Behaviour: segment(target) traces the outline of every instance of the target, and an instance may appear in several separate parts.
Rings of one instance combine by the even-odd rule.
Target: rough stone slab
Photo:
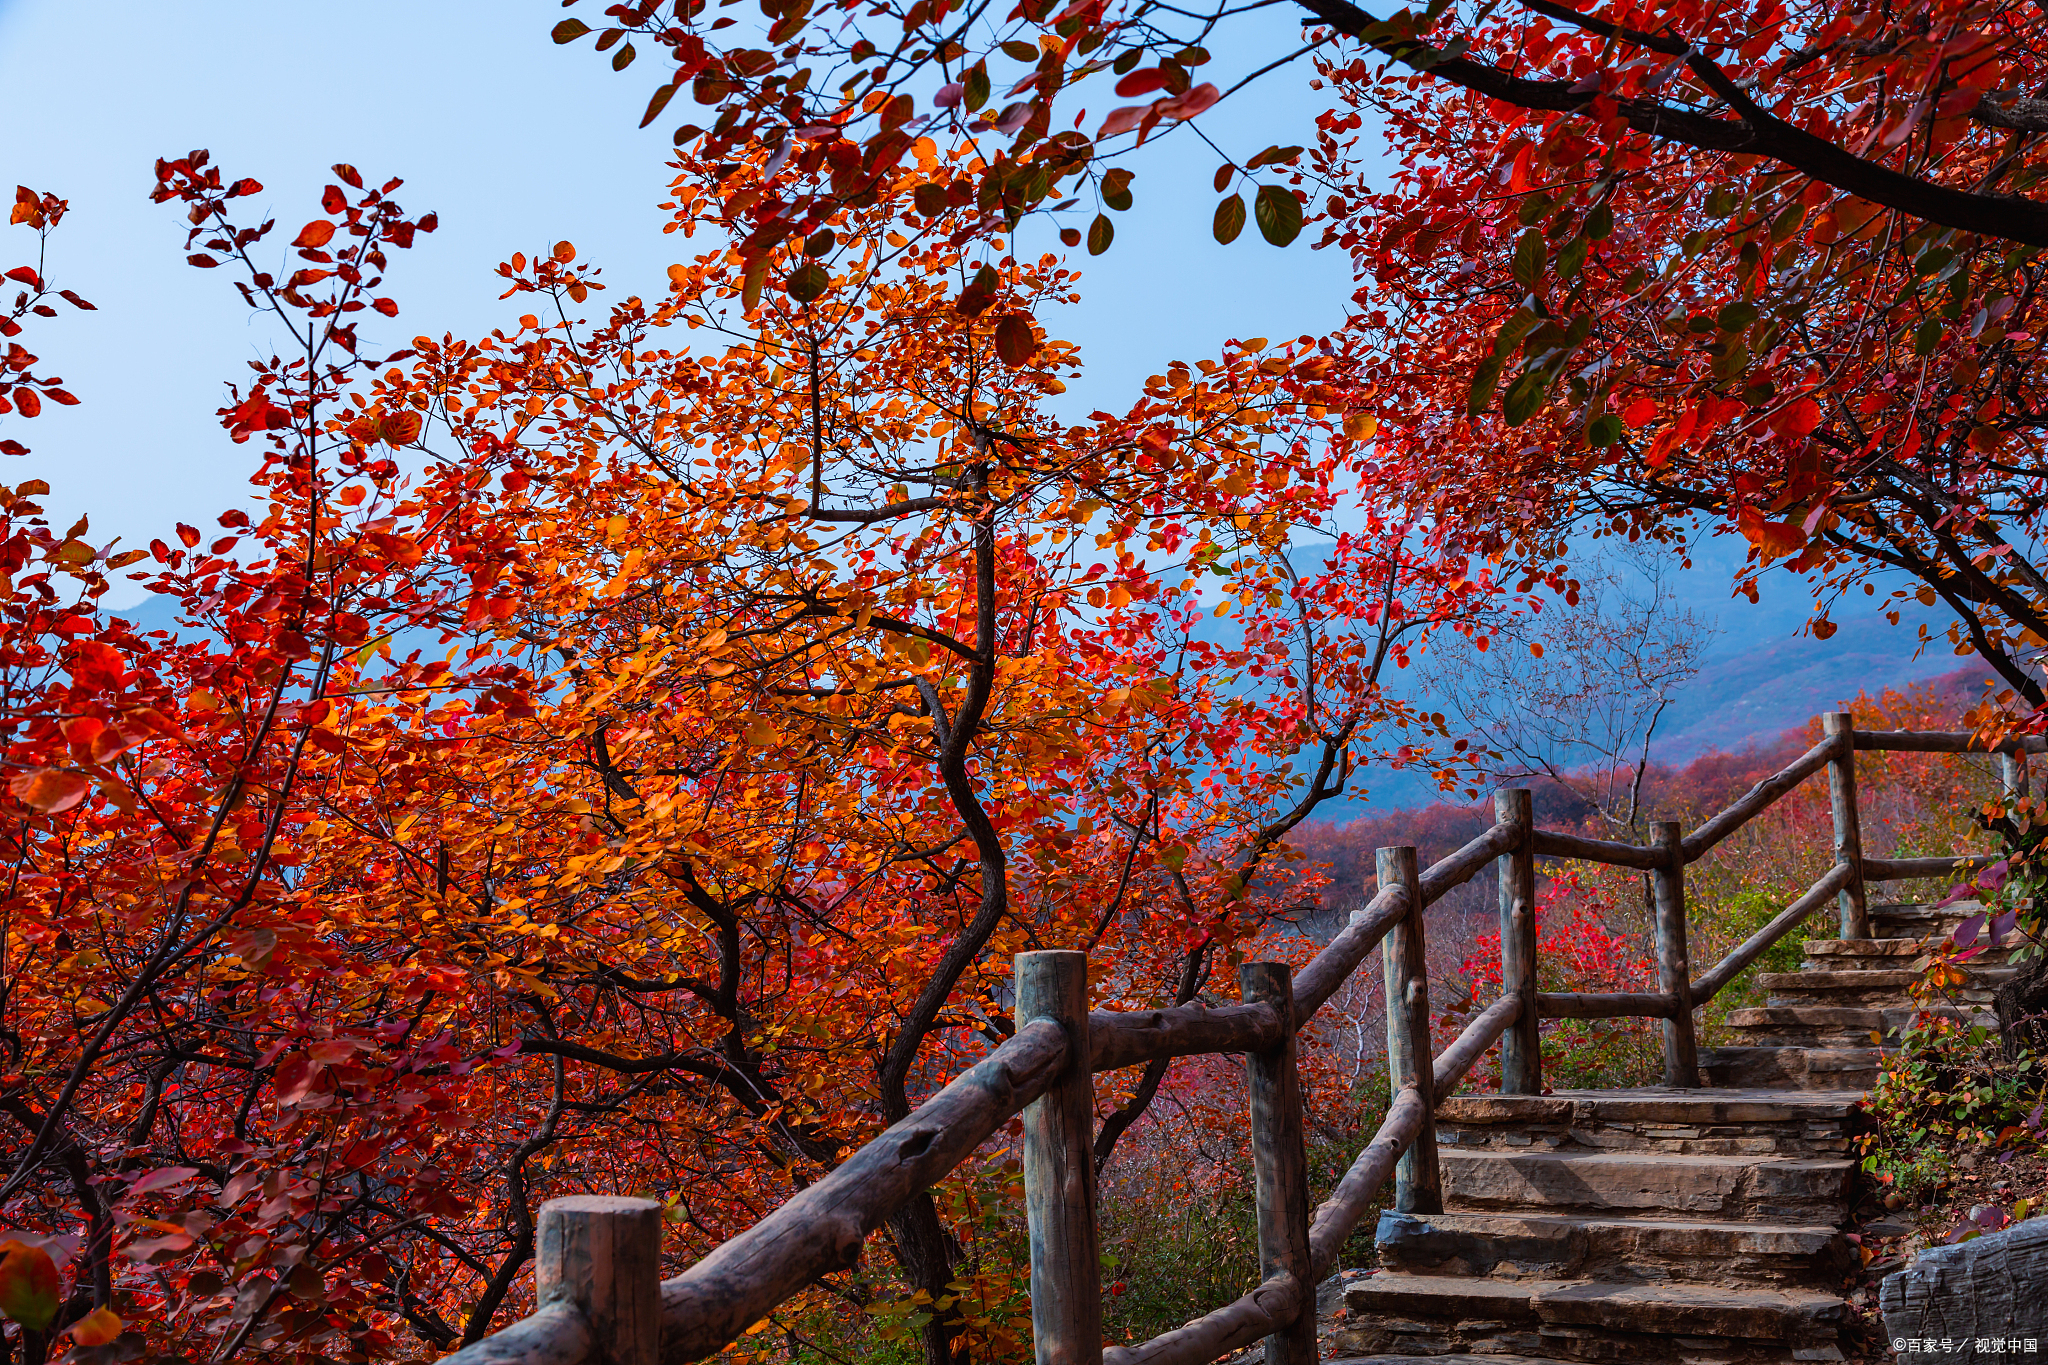
[[[1803,1027],[1851,1031],[1879,1029],[1886,1023],[1883,1010],[1827,1006],[1767,1006],[1743,1008],[1731,1011],[1728,1016],[1729,1025],[1737,1029]]]
[[[1703,1049],[1699,1057],[1703,1076],[1718,1085],[1751,1086],[1766,1084],[1799,1089],[1834,1092],[1850,1086],[1860,1095],[1874,1085],[1886,1050],[1875,1047],[1836,1048],[1750,1046]]]
[[[1886,938],[1874,939],[1838,939],[1802,940],[1802,948],[1808,958],[1874,959],[1904,958],[1913,959],[1924,955],[1925,949],[1916,941]]]
[[[1776,1285],[1837,1283],[1848,1260],[1848,1243],[1835,1227],[1824,1224],[1738,1222],[1522,1213],[1454,1213],[1415,1215],[1383,1211],[1376,1233],[1381,1266],[1401,1273],[1487,1275],[1509,1279],[1736,1280]]]
[[[1568,1365],[1568,1363],[1527,1356],[1499,1354],[1468,1354],[1454,1353],[1426,1357],[1431,1365]],[[1326,1357],[1324,1365],[1417,1365],[1418,1357],[1411,1355],[1355,1355],[1340,1357]]]
[[[1757,980],[1767,992],[1774,993],[1787,990],[1818,993],[1829,992],[1893,992],[1902,1000],[1910,1000],[1909,988],[1920,980],[1920,973],[1908,970],[1828,970],[1824,969],[1779,973],[1761,973]]]
[[[1880,1308],[1888,1334],[1895,1341],[1950,1340],[1957,1351],[1898,1351],[1900,1365],[1969,1365],[1973,1362],[2010,1358],[2007,1352],[1995,1357],[1975,1351],[1978,1339],[2021,1337],[2048,1340],[2048,1218],[2038,1218],[1955,1245],[1923,1249],[1914,1265],[1886,1277],[1880,1284]]]
[[[1680,1090],[1660,1086],[1626,1089],[1564,1090],[1548,1095],[1461,1094],[1440,1100],[1437,1111],[1438,1123],[1493,1124],[1582,1123],[1588,1119],[1691,1125],[1753,1123],[1851,1116],[1864,1092],[1846,1089],[1834,1094],[1816,1091],[1790,1092],[1765,1088],[1745,1089],[1723,1088]]]
[[[1708,1336],[1801,1343],[1835,1335],[1847,1314],[1847,1304],[1837,1295],[1811,1290],[1735,1289],[1693,1284],[1622,1285],[1594,1282],[1539,1287],[1531,1297],[1541,1321],[1650,1334]]]
[[[1537,1322],[1531,1298],[1538,1289],[1561,1287],[1543,1282],[1505,1282],[1464,1277],[1382,1273],[1362,1282],[1349,1285],[1345,1291],[1346,1306],[1352,1314],[1394,1314],[1444,1320],[1470,1320],[1507,1325],[1527,1325]]]
[[[1739,1218],[1757,1217],[1833,1223],[1844,1215],[1850,1160],[1621,1152],[1469,1151],[1446,1147],[1440,1154],[1446,1204],[1459,1211],[1577,1210],[1595,1213],[1651,1211]]]

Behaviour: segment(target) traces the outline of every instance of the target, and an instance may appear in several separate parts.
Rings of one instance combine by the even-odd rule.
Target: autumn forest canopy
[[[1576,609],[1603,546],[1677,565],[1715,537],[1745,547],[1735,591],[1804,594],[1821,639],[1845,612],[1933,604],[1994,680],[1973,722],[2004,733],[2040,727],[2048,627],[2048,382],[2036,371],[2048,213],[2048,24],[2017,0],[1915,0],[1889,8],[1773,0],[1171,6],[1137,0],[569,1],[555,61],[607,61],[674,133],[670,161],[645,168],[677,263],[630,287],[562,241],[470,267],[518,320],[463,337],[406,308],[406,253],[439,226],[391,167],[337,165],[317,202],[275,203],[252,168],[177,149],[135,173],[193,268],[249,305],[268,358],[198,395],[245,460],[255,502],[118,552],[44,519],[42,479],[0,486],[0,723],[9,775],[0,955],[0,1297],[7,1360],[430,1361],[530,1311],[536,1209],[562,1193],[644,1193],[664,1202],[671,1268],[750,1226],[1012,1033],[1014,953],[1086,948],[1098,1008],[1235,999],[1238,962],[1306,954],[1304,916],[1331,881],[1307,826],[1387,772],[1416,769],[1462,800],[1499,772],[1497,739],[1413,700],[1418,664],[1529,648],[1529,622]],[[1118,263],[1117,222],[1144,215],[1166,140],[1214,150],[1214,219],[1179,227],[1249,251],[1324,249],[1348,259],[1356,292],[1327,334],[1234,340],[1083,416],[1060,399],[1088,359],[1044,321]],[[1017,1168],[1002,1137],[729,1353],[735,1361],[1029,1359]],[[18,189],[0,263],[0,453],[22,457],[74,397],[38,324],[93,305],[66,284],[65,185]],[[1103,1073],[1095,1158],[1106,1189],[1163,1181],[1159,1127],[1195,1132],[1242,1097],[1214,1058]],[[1352,1054],[1331,1041],[1306,1062],[1329,1132],[1351,1131]],[[1209,140],[1216,109],[1246,127],[1305,90],[1321,111],[1309,136],[1277,116],[1260,147]],[[167,630],[101,600],[131,580],[176,612]],[[1027,218],[1056,224],[1062,251],[1029,257],[1016,244]]]

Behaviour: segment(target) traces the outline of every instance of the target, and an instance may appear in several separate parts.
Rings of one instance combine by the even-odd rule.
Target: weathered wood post
[[[1497,859],[1503,984],[1503,994],[1521,997],[1522,1013],[1501,1036],[1501,1092],[1505,1094],[1537,1094],[1542,1088],[1537,985],[1532,793],[1527,789],[1513,788],[1495,792],[1496,823],[1514,824],[1520,833],[1514,845]]]
[[[2000,751],[1999,760],[2002,794],[2007,802],[2013,802],[2028,795],[2028,777],[2026,751],[2019,746],[2023,741],[2011,740],[2014,747]]]
[[[1021,953],[1016,958],[1017,999],[1015,1016],[1018,1026],[1040,1019],[1054,1020],[1067,1034],[1070,1049],[1059,1081],[1023,1111],[1024,1176],[1029,1240],[1033,1335],[1037,1365],[1100,1365],[1102,1350],[1096,1190],[1093,1160],[1093,1100],[1088,1031],[1087,954],[1064,950]]]
[[[1396,1173],[1396,1209],[1401,1212],[1442,1213],[1442,1199],[1434,1120],[1433,1053],[1428,1014],[1423,902],[1415,850],[1411,845],[1377,849],[1376,862],[1380,886],[1401,885],[1407,893],[1407,911],[1381,942],[1386,992],[1390,1087],[1396,1098],[1404,1088],[1416,1088],[1422,1100],[1424,1117],[1415,1140],[1399,1160]]]
[[[595,1365],[658,1365],[661,1310],[660,1287],[661,1205],[648,1199],[601,1196],[576,1196],[547,1201],[540,1210],[536,1242],[536,1297],[539,1308],[565,1302],[574,1305],[587,1319],[596,1349]]]
[[[1652,842],[1664,859],[1652,873],[1659,991],[1677,999],[1676,1016],[1663,1021],[1664,1084],[1688,1089],[1700,1086],[1691,994],[1680,825],[1675,822],[1661,821],[1652,823]]]
[[[1291,1274],[1305,1289],[1304,1308],[1290,1328],[1265,1338],[1266,1365],[1316,1365],[1319,1359],[1309,1239],[1310,1219],[1304,1129],[1293,1023],[1293,998],[1290,967],[1279,963],[1246,963],[1239,970],[1243,1001],[1270,1004],[1284,1023],[1285,1032],[1278,1046],[1248,1055],[1248,1071],[1261,1280],[1283,1272]]]
[[[1861,939],[1870,937],[1863,867],[1855,772],[1854,721],[1850,713],[1826,713],[1822,718],[1825,735],[1838,738],[1838,750],[1829,762],[1829,789],[1835,836],[1835,862],[1851,867],[1850,877],[1838,894],[1841,939]]]

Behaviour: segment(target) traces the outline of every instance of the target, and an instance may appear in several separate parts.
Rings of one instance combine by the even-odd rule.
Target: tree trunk
[[[2023,1047],[2038,1053],[2048,1053],[2048,956],[2032,958],[2020,968],[2018,974],[1998,987],[1994,995],[1994,1004],[2006,1057],[2015,1061]]]
[[[930,1194],[921,1191],[889,1217],[897,1261],[913,1290],[924,1290],[934,1303],[950,1294],[959,1247],[941,1220]],[[956,1357],[953,1344],[960,1331],[960,1315],[956,1306],[942,1310],[933,1307],[921,1334],[924,1365],[965,1365],[964,1358]]]

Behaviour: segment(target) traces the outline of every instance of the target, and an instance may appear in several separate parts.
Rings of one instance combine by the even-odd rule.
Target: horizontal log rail
[[[1855,748],[1859,751],[1887,751],[1961,753],[2048,753],[2048,736],[2013,736],[1988,744],[1975,732],[1957,731],[1856,731]]]
[[[1971,876],[1999,860],[2002,855],[1991,854],[1895,859],[1880,859],[1866,858],[1862,861],[1865,881],[1888,881]]]
[[[942,1179],[1035,1100],[1086,1093],[1085,1075],[1195,1054],[1246,1054],[1265,1068],[1253,1111],[1264,1142],[1293,1146],[1274,1171],[1299,1169],[1300,1118],[1290,1083],[1293,1047],[1289,1040],[1352,978],[1376,946],[1386,955],[1391,1041],[1406,1047],[1428,998],[1418,970],[1422,911],[1499,859],[1502,933],[1518,946],[1513,980],[1420,1074],[1408,1063],[1379,1128],[1308,1222],[1305,1282],[1298,1248],[1244,1297],[1138,1346],[1102,1348],[1092,1310],[1035,1316],[1037,1334],[1062,1334],[1051,1358],[1117,1365],[1202,1365],[1263,1338],[1299,1339],[1298,1318],[1400,1163],[1399,1207],[1414,1212],[1436,1198],[1434,1097],[1451,1093],[1483,1055],[1514,1028],[1514,1054],[1503,1053],[1504,1088],[1520,1093],[1541,1089],[1534,1019],[1647,1017],[1665,1020],[1667,1072],[1691,1066],[1693,1013],[1833,897],[1841,904],[1844,936],[1864,935],[1863,883],[1975,872],[1996,855],[1878,860],[1861,856],[1851,756],[1858,751],[1999,752],[2008,793],[2024,790],[2024,754],[2048,751],[2040,736],[1986,744],[1967,732],[1858,732],[1840,715],[1827,717],[1827,738],[1684,837],[1664,824],[1649,847],[1533,827],[1526,793],[1503,793],[1496,824],[1417,875],[1411,853],[1382,850],[1383,886],[1291,980],[1291,1009],[1284,967],[1267,968],[1270,990],[1245,1004],[1086,1013],[1084,1024],[1030,1016],[1014,1035],[828,1174],[676,1276],[631,1294],[542,1264],[539,1311],[450,1356],[445,1365],[596,1365],[613,1357],[600,1329],[612,1304],[658,1293],[658,1351],[647,1359],[678,1365],[712,1356],[822,1275],[853,1265],[868,1238],[905,1202]],[[1684,869],[1824,768],[1829,773],[1836,823],[1835,864],[1793,903],[1698,979],[1685,977]],[[1627,994],[1536,991],[1530,861],[1537,856],[1591,861],[1646,871],[1658,882],[1660,991]],[[1025,1124],[1026,1171],[1073,1172],[1087,1163],[1081,1134],[1072,1118]],[[1061,1214],[1069,1270],[1094,1264],[1093,1220],[1076,1221],[1054,1201],[1034,1205],[1034,1239],[1043,1220]],[[1300,1225],[1261,1176],[1261,1255],[1299,1240]],[[626,1236],[600,1207],[577,1224],[588,1239]],[[1086,1277],[1071,1274],[1068,1292],[1085,1293]],[[1667,1074],[1667,1084],[1695,1084],[1698,1079]],[[639,1202],[584,1200],[592,1206]]]
[[[1541,1018],[1589,1019],[1627,1017],[1675,1018],[1680,1014],[1677,996],[1658,993],[1546,993],[1538,994],[1538,1013]]]
[[[1548,830],[1538,829],[1532,832],[1532,850],[1539,856],[1564,858],[1653,871],[1664,864],[1665,858],[1661,851],[1654,848]]]

